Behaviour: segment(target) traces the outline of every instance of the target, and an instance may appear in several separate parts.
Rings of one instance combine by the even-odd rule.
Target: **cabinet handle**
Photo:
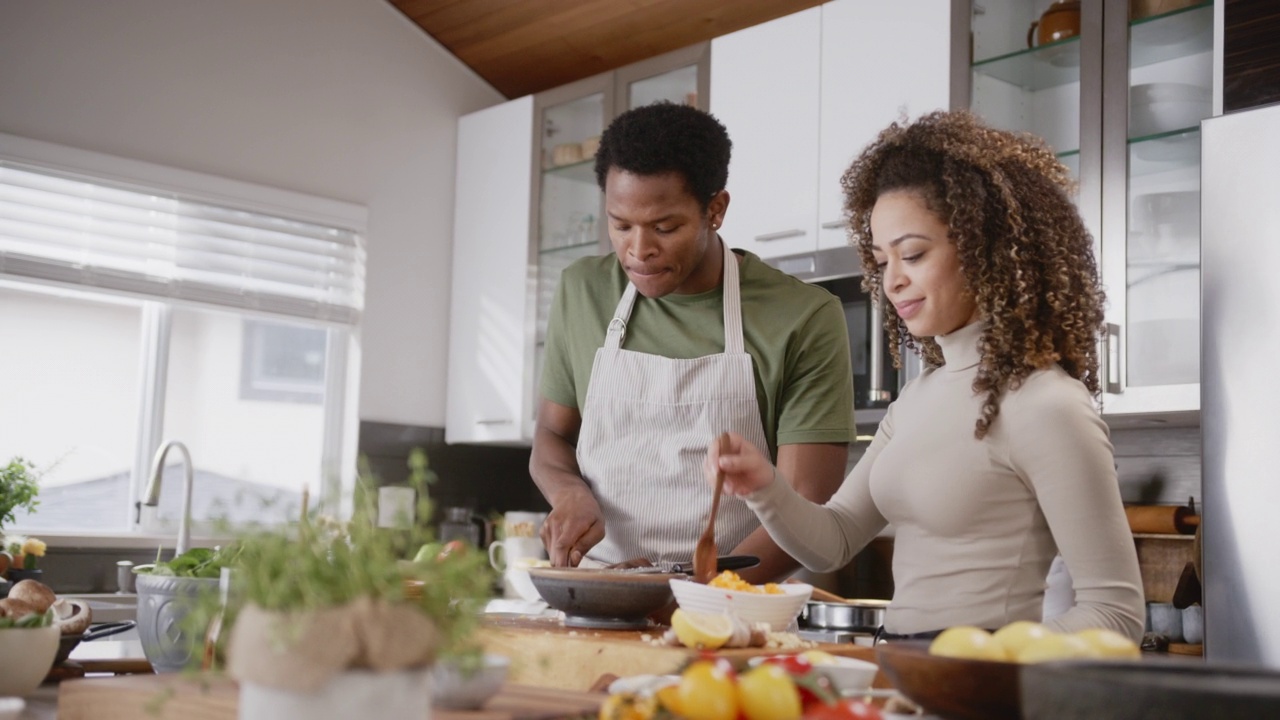
[[[842,219],[842,220],[829,221],[821,224],[821,229],[841,229],[847,227],[846,221]]]
[[[485,420],[480,420],[476,421],[476,425],[510,425],[513,421],[509,419],[487,419]]]
[[[880,309],[885,299],[881,291],[877,302],[871,303],[869,312],[870,324],[868,331],[870,344],[869,351],[869,388],[867,394],[867,401],[870,406],[889,402],[892,397],[892,393],[886,386],[884,375],[885,371],[883,357],[885,346],[886,334]]]
[[[1119,324],[1109,323],[1106,326],[1106,333],[1104,339],[1104,350],[1105,356],[1103,360],[1106,369],[1105,384],[1105,392],[1109,394],[1123,394],[1123,385],[1121,375],[1121,328]]]
[[[806,235],[806,231],[799,229],[791,230],[759,235],[754,238],[756,242],[767,242]]]

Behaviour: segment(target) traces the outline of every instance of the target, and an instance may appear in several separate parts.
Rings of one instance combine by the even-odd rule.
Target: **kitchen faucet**
[[[182,502],[182,510],[175,553],[175,557],[185,552],[190,544],[190,531],[191,499],[193,484],[193,467],[189,451],[183,443],[172,439],[163,445],[157,452],[154,459],[149,481],[142,501],[136,503],[139,519],[142,506],[156,507],[159,503],[164,462],[169,450],[176,447],[183,456],[185,469]]]

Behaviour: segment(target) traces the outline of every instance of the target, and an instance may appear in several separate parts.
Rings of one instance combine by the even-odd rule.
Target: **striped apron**
[[[701,469],[708,445],[724,430],[736,431],[769,456],[756,396],[752,357],[745,351],[741,318],[738,260],[724,242],[723,307],[725,335],[725,353],[690,359],[676,359],[621,349],[637,292],[634,284],[628,283],[608,328],[605,342],[595,355],[583,410],[576,455],[581,473],[594,492],[605,521],[605,539],[589,551],[586,559],[610,564],[640,557],[655,562],[689,562],[710,510],[712,491]],[[728,553],[760,524],[743,499],[723,496],[716,521],[716,548]]]

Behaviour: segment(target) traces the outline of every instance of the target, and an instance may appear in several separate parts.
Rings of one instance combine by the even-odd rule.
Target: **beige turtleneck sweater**
[[[985,397],[974,394],[981,321],[936,338],[947,364],[921,374],[889,408],[872,443],[833,498],[821,507],[796,494],[789,482],[777,480],[746,498],[779,546],[813,571],[831,571],[844,566],[889,523],[896,530],[893,563],[895,594],[885,616],[887,632],[918,633],[964,624],[994,629],[1016,620],[1040,620],[1046,575],[1056,552],[1063,556],[1073,581],[1076,607],[1045,624],[1061,632],[1104,626],[1139,640],[1143,630],[1144,600],[1136,552],[1121,503],[1109,434],[1085,387],[1057,366],[1033,373],[1018,389],[1006,391],[987,438],[974,439],[974,425]]]

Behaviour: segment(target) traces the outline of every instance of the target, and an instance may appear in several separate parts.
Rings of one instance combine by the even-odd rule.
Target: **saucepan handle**
[[[105,623],[93,626],[80,637],[81,642],[90,641],[114,635],[125,632],[136,627],[136,621],[130,620],[124,621]]]

